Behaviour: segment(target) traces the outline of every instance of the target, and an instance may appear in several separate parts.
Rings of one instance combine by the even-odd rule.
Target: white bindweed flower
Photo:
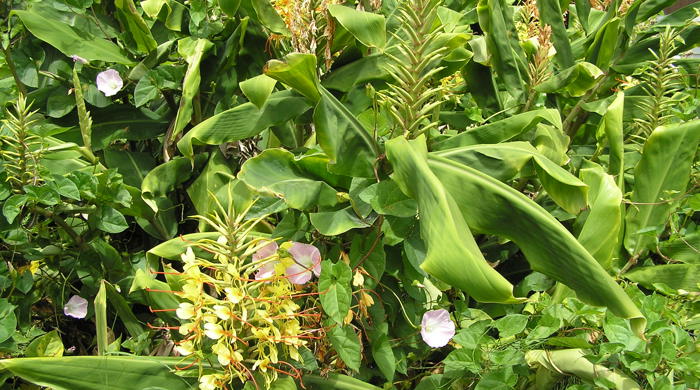
[[[123,86],[123,82],[118,72],[112,69],[107,70],[102,72],[97,75],[96,82],[98,90],[102,92],[106,97],[112,96],[116,94],[120,91]]]
[[[455,334],[455,324],[450,318],[449,312],[444,309],[439,309],[425,312],[422,319],[421,326],[421,335],[423,339],[430,347],[439,348],[447,345]]]
[[[69,300],[64,307],[64,315],[80,319],[84,318],[86,316],[88,308],[88,301],[85,299],[77,295],[73,295]]]
[[[254,262],[269,258],[276,254],[279,247],[276,242],[272,242],[261,248],[253,254],[252,259]],[[255,279],[258,280],[270,279],[270,278],[274,277],[275,271],[276,260],[270,260],[259,267],[255,275]]]
[[[313,275],[320,276],[321,268],[321,256],[318,248],[312,245],[294,242],[288,251],[290,255],[292,255],[295,264],[292,265],[286,268],[285,273],[291,283],[301,285],[307,283]]]

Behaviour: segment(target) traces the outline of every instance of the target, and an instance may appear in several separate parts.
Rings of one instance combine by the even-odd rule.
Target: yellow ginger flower
[[[211,339],[217,340],[222,337],[226,335],[226,333],[223,328],[219,324],[213,323],[205,323],[204,327],[206,336]]]
[[[238,288],[232,288],[228,287],[224,289],[224,291],[226,295],[226,299],[230,301],[232,303],[236,304],[242,301],[245,297],[245,296],[242,290]]]
[[[217,390],[222,383],[225,378],[223,375],[215,374],[210,374],[208,375],[204,375],[200,378],[200,382],[199,386],[200,390]]]
[[[183,356],[187,356],[193,353],[194,351],[194,346],[192,342],[188,340],[187,340],[175,346],[175,350],[181,355]]]
[[[196,315],[198,311],[193,304],[185,302],[181,303],[180,303],[176,311],[176,314],[178,318],[183,319],[189,319],[195,316]]]
[[[193,332],[197,325],[197,323],[193,322],[189,323],[182,324],[179,328],[178,331],[181,335],[188,335],[188,334]]]
[[[237,351],[231,349],[230,345],[226,345],[220,342],[212,346],[212,351],[217,355],[217,359],[219,363],[223,366],[228,365],[233,362],[239,362],[243,360],[243,356]]]
[[[214,313],[220,319],[224,321],[230,320],[231,316],[231,309],[226,306],[222,305],[213,305]]]

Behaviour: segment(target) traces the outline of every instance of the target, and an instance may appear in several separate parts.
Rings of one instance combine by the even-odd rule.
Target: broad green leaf
[[[157,18],[161,11],[164,5],[167,9],[164,25],[169,29],[175,31],[181,31],[183,17],[187,9],[184,5],[174,0],[144,0],[139,3],[146,14],[153,19]]]
[[[24,357],[62,357],[65,349],[60,336],[56,329],[33,340],[26,348],[24,352]]]
[[[509,186],[474,169],[439,156],[431,155],[428,160],[430,168],[450,195],[459,200],[458,206],[469,227],[480,233],[486,233],[508,238],[518,245],[533,270],[549,276],[565,284],[573,289],[581,300],[593,305],[606,306],[615,314],[623,318],[631,319],[633,329],[638,334],[643,334],[646,320],[632,301],[582,245],[553,217],[533,201]]]
[[[270,60],[266,65],[264,69],[265,74],[285,84],[294,89],[315,103],[317,103],[321,97],[319,89],[320,85],[316,69],[316,57],[312,54],[293,53],[286,56],[281,60]]]
[[[527,142],[508,142],[506,143],[476,145],[438,151],[431,154],[449,159],[471,167],[502,181],[511,180],[529,164],[533,166],[542,185],[555,202],[570,213],[576,214],[586,206],[588,187],[580,180],[542,155]]]
[[[526,352],[525,358],[528,364],[532,367],[542,367],[557,374],[573,375],[589,382],[593,382],[597,378],[603,378],[614,383],[616,389],[623,390],[641,390],[641,387],[632,379],[623,373],[617,370],[613,370],[599,364],[592,364],[585,356],[587,353],[580,349],[565,349],[563,350],[533,350]],[[541,385],[537,388],[552,388],[547,385]],[[553,382],[548,385],[554,385]]]
[[[15,306],[10,303],[6,298],[0,298],[0,342],[3,342],[10,338],[15,332],[17,325],[17,318],[15,314]]]
[[[655,244],[657,236],[663,229],[669,215],[678,204],[678,196],[685,193],[690,177],[690,172],[700,141],[700,119],[679,124],[657,127],[647,139],[642,152],[642,157],[634,172],[635,182],[631,198],[632,203],[628,208],[626,222],[625,247],[632,256],[638,256]]]
[[[559,129],[562,127],[561,118],[558,110],[552,109],[540,109],[518,114],[505,119],[473,128],[431,146],[431,150],[435,151],[465,146],[481,144],[493,144],[510,140],[530,130],[542,121],[549,123]]]
[[[341,326],[329,323],[330,329],[326,332],[333,348],[338,354],[347,367],[359,372],[361,360],[361,345],[358,337],[350,326]]]
[[[359,196],[363,197],[368,196],[368,200],[372,207],[378,214],[389,215],[400,217],[414,217],[417,213],[417,205],[415,200],[410,198],[405,195],[394,181],[388,180],[384,180],[368,188],[364,193]]]
[[[373,54],[361,58],[348,64],[343,65],[336,69],[332,69],[325,77],[322,83],[326,88],[343,92],[348,92],[357,85],[361,85],[371,80],[384,79],[389,76],[386,67],[389,60],[384,54]]]
[[[154,212],[158,212],[157,198],[164,197],[177,186],[189,179],[193,170],[192,162],[188,159],[184,158],[176,158],[158,166],[150,170],[143,180],[141,185],[142,193],[142,198]]]
[[[694,264],[662,264],[664,265],[649,266],[636,268],[624,274],[624,277],[632,281],[640,284],[649,289],[654,289],[654,284],[659,283],[665,284],[675,290],[683,290],[695,292],[700,291],[700,265]]]
[[[204,239],[216,240],[221,234],[217,232],[204,232],[202,233],[196,233],[186,234],[176,238],[171,239],[160,244],[149,250],[147,254],[171,260],[175,260],[180,259],[180,255],[184,253],[189,246],[198,241]],[[198,248],[196,246],[193,249],[197,255]]]
[[[610,20],[596,32],[594,41],[588,48],[586,54],[586,61],[595,65],[600,69],[604,71],[608,69],[612,62],[613,56],[618,45],[618,40],[622,35],[620,32],[621,19],[615,17]]]
[[[7,220],[10,225],[21,212],[22,208],[25,204],[28,199],[28,196],[23,194],[14,194],[7,199],[3,204],[2,210],[3,214]]]
[[[375,160],[379,154],[377,145],[369,133],[349,110],[328,91],[321,87],[321,98],[314,111],[314,121],[318,143],[330,159],[329,170],[334,173],[356,177],[373,177]]]
[[[654,60],[654,53],[659,53],[659,46],[660,38],[658,34],[653,34],[648,37],[634,42],[624,53],[621,59],[616,62],[613,67],[615,71],[627,74],[631,74],[636,70],[645,65],[646,62]],[[675,49],[669,54],[674,55],[687,51],[700,44],[700,24],[694,23],[679,31],[679,38],[676,42]]]
[[[330,372],[328,376],[304,375],[303,378],[304,383],[310,385],[312,390],[323,390],[327,389],[342,390],[382,390],[378,387],[367,383],[355,378],[349,376]]]
[[[214,211],[220,212],[216,199],[225,207],[229,205],[231,201],[227,196],[217,197],[217,192],[235,179],[234,172],[231,167],[232,161],[228,161],[220,151],[215,151],[211,156],[206,166],[194,182],[187,189],[187,193],[198,214],[205,216]]]
[[[330,260],[322,261],[322,268],[319,280],[319,291],[325,291],[320,296],[321,305],[327,316],[335,322],[338,326],[342,326],[344,323],[343,319],[347,316],[351,304],[352,296],[351,282],[352,278],[352,272],[348,265],[341,260],[334,264]]]
[[[179,302],[174,293],[168,291],[171,289],[167,283],[157,280],[142,269],[138,269],[135,274],[129,293],[129,298],[155,309],[173,309],[178,307]],[[175,311],[166,311],[164,312],[158,312],[158,316],[167,320],[175,318]]]
[[[326,236],[335,236],[346,232],[352,229],[369,227],[370,224],[358,216],[352,207],[352,205],[338,210],[328,211],[321,211],[309,214],[309,217],[312,224],[320,233]]]
[[[607,110],[596,133],[596,137],[598,141],[598,149],[601,150],[603,146],[602,138],[606,137],[609,150],[609,158],[608,173],[616,177],[619,188],[624,191],[624,153],[623,126],[624,92],[619,92]]]
[[[104,280],[100,282],[100,287],[94,299],[96,335],[96,342],[98,351],[98,355],[106,355],[107,351],[108,341],[107,309],[106,298],[105,282]]]
[[[77,55],[89,61],[97,61],[114,62],[128,65],[134,62],[126,57],[121,49],[115,44],[105,39],[95,37],[83,31],[78,31],[71,26],[54,19],[50,19],[43,15],[30,9],[31,10],[13,10],[10,14],[17,15],[28,30],[36,37],[48,43],[60,51],[67,56]]]
[[[620,189],[616,184],[614,178],[604,172],[603,168],[593,163],[587,162],[580,171],[581,178],[590,187],[590,212],[577,239],[586,249],[605,269],[609,269],[613,258],[619,251],[623,216],[622,193]]]
[[[254,104],[257,108],[262,110],[265,103],[272,92],[273,91],[277,81],[266,75],[262,74],[239,83],[240,89],[250,102]]]
[[[508,93],[518,101],[523,94],[523,85],[527,82],[526,59],[525,54],[520,45],[513,17],[513,8],[508,1],[500,0],[479,0],[477,8],[477,12],[480,26],[484,32],[488,51],[492,57],[491,63],[497,74],[502,80]]]
[[[242,181],[259,192],[282,198],[290,207],[301,210],[305,210],[317,206],[334,206],[338,201],[335,189],[312,173],[304,170],[300,167],[299,160],[291,153],[282,149],[267,149],[257,156],[246,161],[241,168],[238,177]]]
[[[697,231],[691,234],[660,243],[659,248],[663,255],[676,261],[680,261],[686,263],[700,265],[700,231]]]
[[[62,196],[75,200],[80,200],[80,193],[75,183],[69,179],[64,176],[60,175],[52,175],[52,181],[48,184],[54,186],[55,190]]]
[[[219,7],[225,12],[224,13],[230,17],[235,17],[238,9],[241,3],[241,0],[218,0]]]
[[[170,390],[190,389],[191,385],[186,380],[172,372],[174,366],[179,360],[159,357],[123,356],[73,356],[56,358],[21,358],[0,360],[0,368],[37,385],[50,387],[57,390],[93,390],[97,389],[126,390],[153,388],[166,388]]]
[[[380,48],[384,48],[386,41],[386,22],[384,16],[374,13],[356,10],[356,9],[337,4],[332,4],[328,6],[328,12],[347,30],[359,41],[366,46]]]
[[[113,150],[109,149],[104,151],[104,160],[108,168],[116,168],[123,177],[124,183],[137,188],[141,188],[142,182],[150,171],[156,167],[156,161],[150,153],[142,152],[133,152],[125,150]]]
[[[114,286],[106,282],[105,282],[107,298],[111,305],[115,310],[118,317],[124,325],[131,336],[135,337],[145,332],[145,330],[140,322],[136,317],[132,309],[129,305],[124,297],[116,290]]]
[[[242,0],[240,6],[245,8],[248,13],[254,17],[256,16],[260,24],[268,29],[273,33],[282,35],[288,37],[291,35],[285,24],[285,22],[272,5],[270,1],[250,0]]]
[[[367,333],[370,343],[371,353],[376,365],[377,365],[384,376],[389,382],[393,381],[396,367],[396,360],[388,335],[388,325],[385,321],[374,325]]]
[[[451,285],[467,292],[475,299],[482,302],[518,302],[512,293],[513,286],[489,265],[484,258],[459,210],[454,198],[446,190],[441,182],[429,169],[425,144],[425,139],[422,135],[417,140],[409,142],[402,136],[386,142],[387,156],[394,169],[394,179],[403,191],[417,200],[419,210],[421,235],[427,246],[427,255],[420,267],[429,274]]]
[[[522,332],[525,328],[527,324],[529,316],[524,315],[520,314],[509,314],[495,321],[493,325],[498,329],[500,338],[505,338],[513,336]]]
[[[357,177],[373,177],[375,159],[379,154],[377,145],[368,132],[351,112],[327,90],[320,86],[316,72],[316,57],[311,54],[294,53],[286,56],[281,60],[273,60],[268,62],[265,69],[265,74],[288,85],[308,98],[316,104],[314,115],[314,121],[318,143],[330,159],[329,171],[339,174]]]
[[[579,62],[549,78],[544,82],[534,87],[538,92],[547,93],[554,93],[565,92],[571,96],[576,97],[583,96],[587,91],[591,89],[599,78],[603,76],[603,72],[599,68],[592,64],[587,62]]]
[[[119,233],[125,230],[129,227],[123,214],[111,207],[104,205],[97,209],[95,216],[97,223],[96,225],[98,229],[108,233]]]
[[[125,40],[132,48],[135,44],[135,49],[142,54],[146,54],[155,49],[157,44],[151,33],[149,28],[146,23],[137,10],[133,0],[115,0],[116,16],[123,27],[126,31]]]
[[[541,21],[551,27],[552,31],[552,42],[556,50],[555,57],[561,67],[570,67],[574,65],[574,60],[568,34],[566,28],[562,9],[558,0],[537,1],[537,5],[540,15]]]
[[[468,90],[472,95],[479,107],[483,111],[488,115],[492,115],[497,112],[501,111],[502,107],[496,83],[493,77],[491,68],[480,63],[475,60],[472,60],[467,62],[462,70],[462,74],[465,79]],[[469,43],[473,46],[477,42],[483,40],[478,38]]]
[[[254,136],[271,126],[281,124],[302,114],[310,108],[308,104],[303,97],[293,95],[286,91],[273,93],[268,99],[260,110],[254,103],[245,103],[211,117],[192,128],[177,144],[179,150],[188,158],[194,158],[193,145],[217,145],[240,140]]]
[[[175,140],[176,136],[181,132],[190,121],[193,113],[192,101],[199,90],[201,78],[200,71],[200,63],[204,55],[214,44],[206,39],[194,39],[187,37],[178,41],[178,53],[188,62],[188,67],[183,82],[182,91],[178,111],[176,115],[175,122],[169,141]]]

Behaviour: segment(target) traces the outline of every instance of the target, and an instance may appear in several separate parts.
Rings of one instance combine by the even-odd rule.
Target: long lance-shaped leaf
[[[205,39],[201,39],[193,40],[189,37],[178,41],[178,51],[181,56],[185,57],[188,67],[183,82],[182,95],[175,121],[174,127],[168,142],[172,142],[191,120],[193,109],[192,101],[199,90],[201,78],[200,71],[200,63],[205,53],[213,46],[212,42]]]
[[[487,144],[493,144],[510,140],[530,130],[542,121],[546,121],[559,129],[563,128],[559,111],[554,109],[539,109],[512,116],[506,119],[479,126],[437,143],[432,146],[431,150],[435,151],[459,147],[486,143]]]
[[[519,246],[533,270],[543,273],[571,287],[583,301],[595,305],[608,307],[614,314],[631,320],[632,327],[638,335],[642,335],[645,328],[646,320],[639,310],[623,290],[574,237],[553,217],[531,199],[503,183],[469,167],[438,156],[430,155],[428,162],[431,170],[455,199],[459,199],[458,205],[469,227],[477,231],[504,237],[510,239]]]
[[[537,5],[543,22],[551,26],[552,30],[552,39],[556,52],[555,57],[562,67],[569,67],[574,65],[573,55],[564,20],[563,15],[559,1],[550,1],[538,1]]]
[[[473,237],[454,199],[445,189],[438,178],[433,174],[428,166],[425,139],[423,135],[411,142],[400,136],[386,143],[387,156],[394,169],[393,178],[403,191],[416,199],[419,207],[421,237],[426,242],[427,250],[426,258],[420,267],[429,274],[467,292],[475,299],[482,302],[517,302],[512,292],[513,286],[487,263]]]
[[[56,358],[24,358],[0,360],[0,369],[5,370],[30,382],[41,386],[45,386],[58,390],[93,390],[97,389],[126,390],[153,388],[175,390],[193,388],[185,379],[173,373],[172,368],[180,359],[131,356],[75,356]]]
[[[524,142],[509,142],[505,143],[476,145],[444,150],[431,153],[475,168],[502,181],[510,180],[529,163],[533,166],[542,185],[554,202],[572,214],[577,214],[586,206],[588,189],[586,184],[556,164],[540,153],[531,144]]]
[[[492,64],[498,75],[502,80],[510,94],[517,99],[522,96],[524,83],[527,78],[525,54],[518,42],[513,17],[512,7],[505,0],[480,0],[477,9],[480,26],[485,32],[487,46],[493,58]]]
[[[624,277],[632,281],[640,284],[647,288],[652,289],[656,283],[662,283],[675,290],[683,290],[695,292],[700,291],[700,265],[690,264],[666,264],[662,265],[635,268],[629,272],[624,274]]]
[[[126,31],[125,39],[130,45],[135,45],[138,51],[145,54],[157,48],[157,44],[146,23],[136,8],[133,0],[115,0],[116,16]]]
[[[585,358],[586,353],[580,349],[566,349],[557,351],[537,350],[528,351],[525,355],[526,362],[532,367],[540,367],[557,374],[573,375],[585,380],[592,382],[598,378],[603,378],[615,384],[615,388],[621,390],[637,390],[641,388],[633,379],[618,371],[610,369],[600,364],[594,364]],[[538,374],[535,389],[549,389],[553,387],[554,383],[547,381],[551,376]]]
[[[56,20],[54,15],[42,7],[35,6],[28,10],[16,10],[11,13],[17,15],[29,31],[36,37],[50,44],[67,56],[77,55],[90,61],[96,61],[115,62],[123,64],[133,64],[134,62],[125,56],[120,48],[111,41],[93,36],[83,31],[79,31],[71,26]]]
[[[623,118],[624,100],[624,92],[619,92],[607,110],[596,133],[596,137],[598,140],[598,149],[602,148],[601,139],[606,136],[609,149],[609,162],[608,173],[617,177],[617,183],[621,191],[624,191],[624,162]]]
[[[596,164],[586,161],[580,172],[581,178],[590,188],[590,212],[578,237],[579,241],[595,259],[599,261],[604,268],[609,269],[613,256],[620,250],[623,214],[624,208],[622,204],[622,192],[611,175],[606,174],[602,167]]]
[[[193,145],[217,145],[240,140],[254,136],[271,126],[281,124],[306,112],[310,107],[304,98],[289,91],[283,91],[271,94],[260,108],[251,102],[245,103],[211,117],[197,125],[187,132],[183,138],[178,142],[177,147],[183,155],[191,159],[194,155]]]
[[[628,209],[626,224],[625,246],[632,256],[638,256],[655,243],[658,230],[662,230],[670,213],[678,204],[679,198],[686,190],[690,177],[690,171],[700,140],[700,120],[694,120],[683,124],[659,127],[653,131],[645,143],[641,159],[635,170],[635,183],[631,199],[633,203]]]
[[[374,140],[354,115],[328,91],[320,85],[316,71],[316,56],[309,54],[293,53],[286,56],[281,60],[272,60],[265,66],[265,74],[289,86],[305,96],[317,105],[314,114],[314,122],[317,134],[318,143],[331,160],[328,168],[332,173],[358,177],[372,177],[376,158],[380,153]]]

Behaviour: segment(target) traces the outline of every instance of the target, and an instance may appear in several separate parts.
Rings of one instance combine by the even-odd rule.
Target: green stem
[[[0,42],[0,48],[2,51],[9,69],[12,74],[18,89],[21,94],[26,96],[27,93],[26,88],[22,82],[21,82],[11,55],[10,49],[9,45],[6,49]]]

